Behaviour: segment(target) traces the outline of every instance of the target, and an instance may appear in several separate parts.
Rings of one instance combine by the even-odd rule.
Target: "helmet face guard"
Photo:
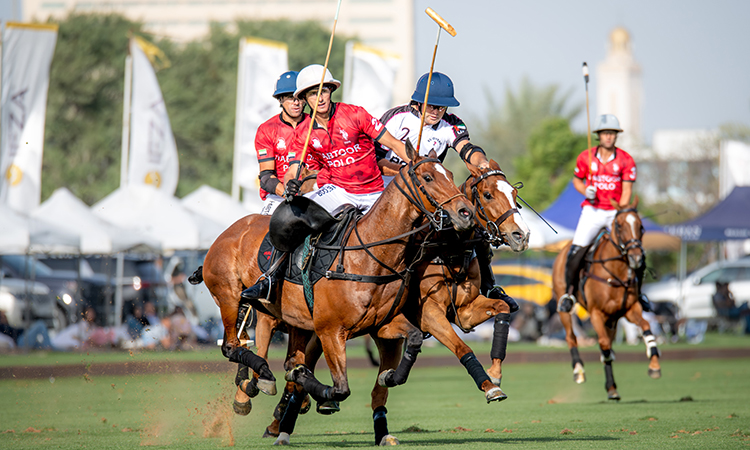
[[[454,96],[454,88],[452,80],[448,76],[438,72],[433,72],[430,82],[430,87],[429,96],[427,99],[427,103],[434,106],[455,107],[461,105]],[[423,75],[418,81],[414,92],[411,99],[421,104],[425,102],[429,73]]]

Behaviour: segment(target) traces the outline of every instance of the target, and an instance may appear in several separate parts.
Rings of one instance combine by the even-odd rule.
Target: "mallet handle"
[[[452,36],[455,37],[456,35],[456,30],[444,19],[431,8],[429,6],[425,11],[437,24]]]

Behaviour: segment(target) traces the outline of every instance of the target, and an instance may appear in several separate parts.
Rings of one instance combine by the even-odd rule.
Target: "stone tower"
[[[599,114],[614,114],[619,120],[624,131],[618,139],[617,145],[629,152],[633,151],[642,146],[641,123],[641,112],[643,93],[640,67],[633,57],[630,35],[623,27],[617,27],[610,34],[609,47],[605,60],[597,65],[596,79],[593,81],[596,86],[596,111],[591,113],[592,128]]]

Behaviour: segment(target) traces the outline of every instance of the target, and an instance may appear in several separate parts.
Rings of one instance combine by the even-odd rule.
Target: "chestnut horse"
[[[615,356],[611,346],[619,319],[624,317],[642,329],[649,362],[648,375],[653,378],[659,378],[661,374],[659,359],[660,354],[649,324],[642,316],[642,308],[638,300],[638,284],[635,273],[645,262],[642,244],[643,227],[637,211],[638,197],[626,207],[620,207],[616,202],[611,201],[617,211],[612,223],[612,232],[604,231],[587,253],[579,287],[575,295],[579,304],[589,312],[592,324],[597,334],[606,379],[605,386],[610,400],[620,400],[613,375],[612,366]],[[585,371],[578,350],[570,313],[561,312],[560,317],[566,331],[566,339],[572,358],[575,383],[585,383]],[[569,245],[558,254],[553,267],[553,292],[558,299],[566,290],[564,272]]]
[[[465,230],[473,225],[473,207],[453,184],[452,175],[432,154],[427,158],[420,157],[407,145],[407,153],[413,162],[403,168],[366,215],[356,223],[355,232],[348,235],[343,263],[345,273],[354,277],[363,275],[370,280],[381,277],[390,281],[356,282],[344,279],[323,278],[314,285],[314,304],[312,314],[308,308],[302,286],[289,283],[278,283],[270,296],[274,302],[254,304],[285,323],[293,330],[317,333],[335,386],[331,387],[321,385],[309,392],[319,400],[345,400],[350,394],[346,373],[345,343],[349,338],[368,333],[390,321],[400,312],[408,287],[407,252],[416,249],[409,239],[415,227],[425,216],[435,220],[445,212],[456,229]],[[250,215],[238,221],[219,236],[207,253],[202,271],[202,277],[220,309],[225,331],[222,351],[231,361],[242,363],[260,375],[261,390],[266,393],[273,392],[267,385],[274,380],[264,360],[243,347],[232,332],[236,326],[241,291],[256,281],[263,273],[257,264],[258,249],[269,225],[270,216]]]
[[[376,445],[396,444],[398,440],[388,433],[385,404],[387,400],[388,388],[404,384],[421,345],[423,332],[428,332],[453,351],[467,369],[488,402],[508,398],[499,387],[510,318],[509,306],[502,300],[486,298],[480,294],[480,273],[477,260],[464,257],[472,253],[474,242],[471,235],[456,235],[450,231],[443,231],[441,237],[433,240],[430,259],[421,264],[415,272],[419,288],[404,308],[404,313],[411,321],[398,320],[389,325],[390,340],[373,335],[380,352],[380,374],[372,392],[372,403]],[[490,168],[483,170],[470,168],[472,175],[460,188],[477,210],[476,221],[480,230],[477,234],[494,245],[506,244],[518,253],[528,247],[529,232],[518,211],[516,204],[516,189],[511,186],[496,161],[490,161]],[[495,316],[495,337],[492,350],[493,365],[488,376],[477,362],[472,351],[454,331],[451,322],[467,331]],[[261,319],[260,315],[255,337],[261,354],[265,354],[271,333],[261,328],[276,325],[272,320]],[[287,444],[290,427],[279,425],[285,404],[275,411],[274,420],[266,429],[264,436],[277,436],[280,429],[288,435],[280,437]],[[319,348],[312,347],[306,356],[306,365],[312,368],[320,355]],[[403,339],[407,340],[406,356],[401,360]],[[290,399],[291,391],[288,385],[285,403]],[[431,259],[439,255],[440,263]],[[411,323],[417,324],[420,329],[414,329]]]

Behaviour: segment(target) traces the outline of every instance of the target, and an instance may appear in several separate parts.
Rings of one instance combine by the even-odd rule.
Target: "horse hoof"
[[[311,403],[309,395],[305,395],[305,396],[302,403],[299,414],[305,414],[309,411],[311,407]]]
[[[316,410],[319,414],[326,415],[330,415],[340,411],[340,407],[337,401],[331,400],[316,404]]]
[[[661,378],[661,369],[650,369],[649,367],[648,372],[649,377],[654,378],[652,379],[657,379]]]
[[[620,401],[622,399],[621,398],[618,392],[614,389],[610,391],[608,391],[608,400]]]
[[[490,375],[488,375],[490,379],[491,383],[499,387],[501,384],[501,382],[502,378],[496,378]]]
[[[273,396],[277,394],[277,392],[275,380],[258,379],[257,388],[262,392],[267,395]]]
[[[252,409],[252,403],[249,399],[246,403],[241,403],[235,400],[233,402],[233,408],[234,412],[238,415],[245,416],[249,414]]]
[[[252,398],[257,396],[259,392],[259,389],[256,383],[249,379],[247,380],[243,380],[240,384],[240,389],[247,395]]]
[[[395,446],[400,444],[399,440],[394,436],[390,435],[385,435],[381,440],[379,444],[379,446]]]
[[[574,368],[574,370],[573,379],[575,383],[580,384],[584,383],[586,380],[585,372],[583,366],[579,363],[577,363]]]
[[[488,404],[493,401],[502,401],[507,399],[507,395],[503,392],[501,388],[497,387],[494,387],[485,393],[486,398]]]
[[[392,377],[395,372],[396,371],[392,369],[388,369],[380,373],[377,380],[378,381],[378,385],[382,387],[391,387],[393,386],[389,386],[388,382],[389,374],[392,380]]]
[[[280,434],[272,432],[268,427],[265,430],[263,435],[262,438],[276,437],[280,436],[278,435]]]
[[[273,445],[289,445],[290,443],[290,437],[289,433],[281,432],[276,440]]]

